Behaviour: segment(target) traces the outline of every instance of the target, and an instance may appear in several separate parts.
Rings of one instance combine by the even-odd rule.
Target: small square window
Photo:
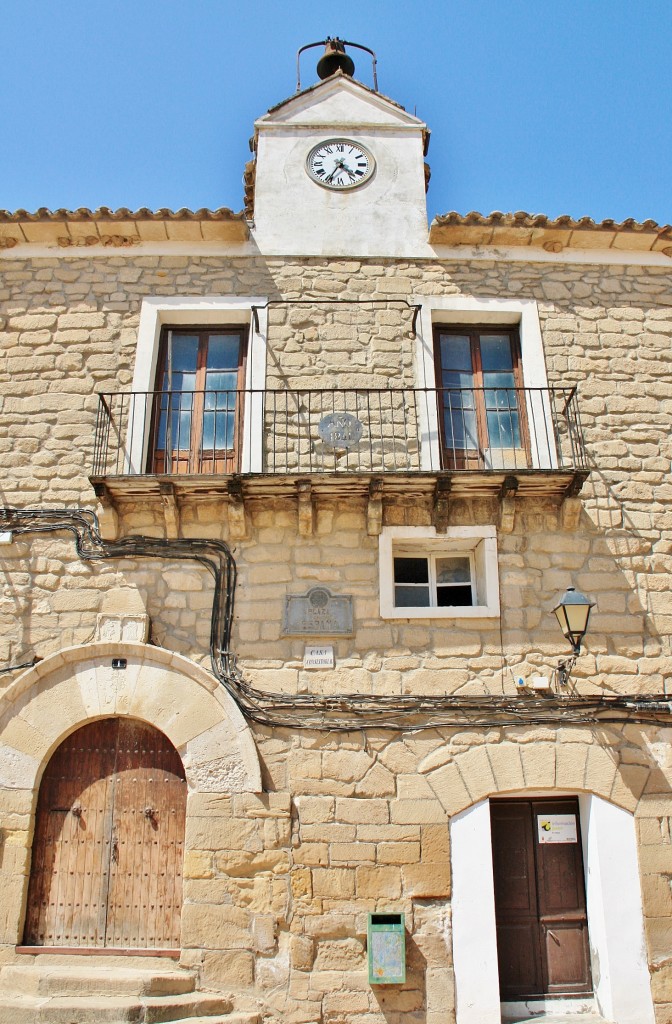
[[[406,528],[386,526],[380,536],[380,596],[381,616],[385,618],[476,617],[495,617],[499,615],[496,532],[494,527],[455,527],[440,535],[431,527]]]
[[[474,605],[474,596],[472,559],[471,555],[463,555],[443,556],[431,553],[420,557],[412,554],[394,553],[394,607],[465,607]]]

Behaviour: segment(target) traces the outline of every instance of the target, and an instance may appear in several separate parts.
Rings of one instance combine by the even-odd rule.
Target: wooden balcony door
[[[491,802],[492,842],[498,955],[501,999],[507,1001],[545,995],[572,995],[590,993],[591,983],[584,877],[578,802],[575,798],[553,800],[504,800]]]
[[[162,733],[135,720],[116,718],[94,722],[76,731],[57,749],[45,771],[39,792],[24,943],[35,946],[172,949],[179,948],[186,790],[185,775],[179,755]]]
[[[222,474],[234,472],[237,467],[243,411],[242,390],[244,383],[245,334],[242,329],[171,329],[164,333],[160,349],[153,421],[153,438],[149,471],[159,474]]]
[[[437,328],[435,334],[435,357],[443,469],[528,469],[530,461],[521,364],[517,331],[506,328],[469,326],[457,328]]]

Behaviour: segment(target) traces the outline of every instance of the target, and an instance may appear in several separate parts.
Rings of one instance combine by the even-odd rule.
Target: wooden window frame
[[[510,341],[514,384],[516,389],[521,441],[521,450],[524,454],[525,465],[508,468],[530,468],[532,464],[530,436],[528,426],[524,388],[522,352],[518,325],[485,323],[474,323],[460,324],[452,323],[448,324],[434,323],[433,328],[433,343],[441,458],[442,468],[451,469],[482,470],[487,469],[485,452],[491,449],[489,444],[486,409],[484,395],[488,389],[484,388],[480,341],[481,335],[494,334],[508,335]],[[442,386],[441,336],[469,336],[473,378],[474,399],[479,447],[472,456],[472,449],[457,449],[446,443],[444,393],[451,390]]]
[[[248,326],[234,324],[212,325],[164,324],[161,329],[157,358],[151,432],[148,459],[150,472],[157,473],[158,452],[157,443],[165,374],[168,340],[171,332],[194,335],[199,338],[198,347],[194,400],[191,412],[190,440],[187,460],[176,458],[172,450],[161,449],[164,462],[170,461],[170,466],[158,471],[159,475],[173,475],[185,472],[182,467],[186,461],[187,473],[192,474],[234,473],[239,467],[242,441],[242,427],[245,408],[245,386],[249,336]],[[203,426],[205,406],[207,363],[205,338],[223,334],[239,336],[241,340],[236,385],[237,400],[234,411],[234,444],[232,449],[221,449],[223,456],[217,457],[218,449],[214,449],[207,455],[202,448]]]

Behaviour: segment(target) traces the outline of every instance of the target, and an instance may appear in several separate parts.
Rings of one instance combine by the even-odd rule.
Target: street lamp
[[[569,683],[570,673],[580,652],[581,644],[587,630],[590,612],[596,603],[590,601],[588,597],[573,587],[568,587],[564,595],[553,610],[563,633],[572,646],[572,658],[561,660],[558,665],[558,681],[561,686],[565,686]]]

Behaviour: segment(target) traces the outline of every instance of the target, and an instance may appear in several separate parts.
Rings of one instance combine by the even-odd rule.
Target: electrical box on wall
[[[531,682],[532,688],[537,691],[549,690],[550,686],[549,677],[545,676],[533,676]]]
[[[369,984],[404,984],[406,979],[405,934],[405,915],[401,913],[370,913],[368,917],[367,936]]]

